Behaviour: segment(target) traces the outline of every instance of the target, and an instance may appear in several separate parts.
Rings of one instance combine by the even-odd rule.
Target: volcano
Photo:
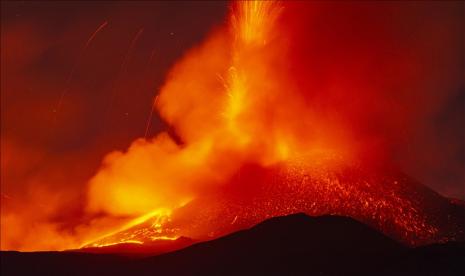
[[[6,170],[11,177],[7,195],[2,188],[1,275],[464,275],[465,202],[448,198],[428,187],[447,193],[455,178],[436,180],[441,175],[450,176],[462,165],[460,133],[437,127],[460,116],[439,116],[456,91],[463,88],[463,70],[456,70],[459,52],[453,50],[463,20],[450,20],[448,15],[460,17],[454,11],[458,5],[400,5],[399,3],[348,3],[339,5],[305,1],[232,1],[226,17],[188,47],[180,39],[191,30],[168,30],[170,39],[155,36],[145,22],[138,21],[125,50],[115,51],[122,58],[120,66],[108,63],[114,56],[105,53],[120,45],[124,39],[125,20],[115,21],[127,12],[118,9],[118,16],[104,16],[81,50],[66,82],[38,73],[55,85],[43,85],[42,91],[59,86],[59,97],[52,119],[58,123],[43,139],[43,145],[59,144],[55,149],[31,150],[31,161],[3,164],[2,173]],[[95,136],[104,135],[104,140],[87,141],[90,157],[80,155],[82,145],[68,145],[55,135],[61,128],[79,129],[68,134],[75,140],[89,128],[96,129]],[[99,111],[76,125],[64,116],[74,104]],[[24,130],[17,150],[9,154],[23,159],[23,141],[36,139],[35,128]],[[99,96],[99,104],[73,97],[92,86]],[[160,58],[174,45],[183,49],[163,68]],[[18,77],[22,85],[11,91],[31,91],[29,84],[43,83],[32,78]],[[33,62],[41,64],[53,50],[30,51]],[[144,94],[141,85],[154,79],[157,71],[158,84]],[[451,146],[434,132],[449,132],[455,137]],[[60,161],[70,150],[76,155],[62,167]],[[59,66],[67,51],[60,52],[50,66]],[[113,126],[122,124],[129,128],[137,120],[133,133]],[[417,171],[433,168],[435,177],[428,177]],[[460,192],[450,190],[449,194],[464,199]],[[12,45],[29,45],[21,38]],[[72,111],[70,117],[81,117],[81,112]],[[146,13],[157,18],[165,12]],[[45,172],[35,167],[46,162]],[[91,63],[78,61],[85,58],[97,60]],[[136,109],[140,119],[130,119]],[[22,56],[9,61],[21,64]],[[92,124],[101,116],[102,126]],[[141,53],[150,53],[147,63]],[[108,76],[97,84],[94,78]],[[56,39],[44,34],[44,41]],[[411,146],[421,137],[420,146]],[[22,106],[20,98],[11,102]],[[133,101],[134,110],[125,104]],[[425,26],[423,18],[433,21]],[[36,33],[34,27],[23,31]],[[17,71],[29,72],[29,66]],[[111,140],[108,148],[99,148]]]
[[[303,49],[301,43],[314,43],[303,38],[305,32],[294,25],[290,17],[296,6],[282,2],[266,1],[238,1],[231,4],[228,24],[210,35],[201,45],[187,53],[171,70],[153,103],[153,107],[169,127],[152,139],[135,139],[127,151],[108,153],[99,170],[89,181],[87,213],[136,219],[119,229],[108,227],[105,235],[84,240],[84,248],[93,248],[121,244],[130,244],[135,247],[187,237],[197,241],[206,241],[250,227],[266,219],[302,212],[311,216],[336,215],[351,217],[408,246],[416,246],[453,241],[463,241],[465,225],[462,207],[422,185],[392,165],[391,138],[372,125],[386,120],[386,127],[396,126],[396,132],[405,131],[404,119],[393,115],[386,118],[372,118],[378,97],[386,91],[369,80],[357,87],[356,101],[361,104],[353,109],[346,101],[351,100],[352,79],[366,80],[365,70],[359,75],[347,72],[323,83],[314,79],[320,69],[318,59]],[[338,67],[340,60],[335,60],[328,68]],[[381,140],[379,148],[373,145],[373,140]],[[323,48],[334,46],[328,41]],[[406,109],[402,105],[395,110]]]
[[[312,216],[318,216],[330,214],[350,217],[370,226],[393,239],[409,247],[454,241],[465,241],[465,209],[462,201],[445,198],[392,167],[385,165],[362,165],[341,166],[336,169],[323,166],[307,166],[302,160],[269,168],[251,165],[242,167],[232,179],[227,189],[219,190],[205,198],[199,198],[173,212],[169,219],[163,220],[157,215],[138,224],[114,233],[85,246],[86,250],[107,245],[133,243],[132,249],[148,247],[161,240],[172,240],[176,242],[166,242],[166,249],[171,243],[175,249],[191,244],[176,241],[177,237],[189,237],[199,241],[208,240],[250,227],[268,218],[302,212]]]

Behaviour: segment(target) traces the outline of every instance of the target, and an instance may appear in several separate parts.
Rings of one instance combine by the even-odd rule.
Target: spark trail
[[[154,96],[152,101],[151,102],[150,111],[147,120],[146,128],[144,137],[147,139],[148,134],[152,118],[153,114],[154,104],[155,102],[156,104],[157,96]],[[152,50],[147,66],[146,71],[146,75],[148,75],[148,72],[154,56],[155,52],[155,50]]]
[[[66,82],[65,87],[60,95],[60,97],[55,109],[53,110],[54,114],[53,123],[55,123],[57,119],[58,114],[61,110],[64,98],[68,93],[70,89],[71,82],[76,70],[79,65],[86,50],[97,35],[100,31],[108,25],[108,21],[104,21],[91,35],[80,52],[71,70]]]
[[[137,41],[145,29],[141,27],[132,40],[126,53],[116,78],[110,90],[109,100],[107,105],[106,110],[104,117],[104,118],[108,117],[109,113],[115,97],[115,90],[120,79],[124,71],[128,61]]]
[[[157,104],[158,96],[155,96],[151,106],[150,112],[147,121],[146,128],[144,138],[147,139],[148,134],[150,127],[153,115],[153,112],[156,105]]]

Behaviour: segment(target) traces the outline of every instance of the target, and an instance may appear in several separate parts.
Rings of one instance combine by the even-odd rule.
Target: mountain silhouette
[[[1,267],[2,275],[464,275],[465,242],[452,242],[444,244],[436,244],[423,247],[409,248],[391,239],[374,229],[348,217],[334,216],[311,217],[300,213],[292,215],[272,218],[256,225],[249,229],[239,231],[217,239],[192,245],[181,250],[157,256],[142,257],[76,252],[37,252],[31,253],[9,252],[1,252]]]

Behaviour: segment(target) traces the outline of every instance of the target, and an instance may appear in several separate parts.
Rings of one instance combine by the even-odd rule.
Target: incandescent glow
[[[179,237],[163,228],[164,224],[170,221],[171,211],[164,209],[160,209],[146,214],[131,221],[119,229],[96,239],[94,242],[88,242],[80,247],[102,247],[115,245],[124,243],[125,244],[143,244],[148,239],[152,241],[161,240],[175,240]],[[133,229],[146,221],[150,222],[146,225],[144,225],[144,229],[138,231]],[[130,235],[120,233],[124,233],[129,229],[131,228]]]
[[[251,44],[266,44],[268,40],[272,37],[273,28],[275,27],[275,22],[282,10],[282,7],[280,3],[276,1],[236,1],[232,7],[233,11],[231,15],[231,23],[236,41],[240,44],[250,45]]]
[[[143,244],[143,242],[142,241],[130,240],[120,240],[120,241],[109,243],[94,243],[89,245],[89,246],[94,247],[104,247],[111,246],[123,243],[130,244]]]
[[[389,28],[378,30],[359,25],[356,16],[348,16],[354,22],[337,21],[340,13],[326,23],[327,10],[320,7],[321,16],[311,9],[300,11],[305,3],[286,1],[237,1],[232,3],[225,25],[214,29],[203,42],[187,52],[171,69],[153,102],[144,130],[144,138],[135,139],[125,151],[115,151],[106,155],[97,171],[87,183],[85,198],[81,208],[82,219],[69,236],[62,237],[53,229],[47,241],[22,247],[17,238],[9,246],[15,249],[65,249],[81,247],[108,247],[123,244],[134,246],[153,245],[186,237],[198,241],[210,239],[251,226],[267,218],[301,212],[311,215],[335,214],[352,217],[377,229],[389,236],[410,245],[462,239],[464,223],[451,208],[447,200],[387,165],[389,147],[382,143],[380,137],[406,132],[409,105],[402,101],[396,105],[396,98],[409,97],[410,86],[404,87],[415,71],[413,65],[422,63],[403,54],[391,55],[394,48],[384,47]],[[148,136],[152,118],[156,113],[170,127],[152,137]],[[142,27],[130,43],[118,74],[118,79],[125,69],[143,31]],[[347,24],[358,31],[357,36],[327,27]],[[115,80],[107,108],[112,108],[112,99],[119,83]],[[20,225],[13,216],[7,218],[9,225]],[[97,33],[106,26],[106,21],[90,38],[86,47]],[[383,72],[374,75],[370,71]]]

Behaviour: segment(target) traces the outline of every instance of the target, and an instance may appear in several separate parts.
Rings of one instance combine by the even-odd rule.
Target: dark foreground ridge
[[[218,239],[193,245],[182,250],[153,257],[127,257],[108,254],[93,254],[78,252],[40,252],[35,253],[1,252],[1,275],[177,275],[354,275],[465,275],[465,243],[455,243],[439,244],[410,249],[392,240],[373,229],[350,218],[335,216],[310,217],[302,213],[288,216],[269,219],[249,229],[236,232]]]

